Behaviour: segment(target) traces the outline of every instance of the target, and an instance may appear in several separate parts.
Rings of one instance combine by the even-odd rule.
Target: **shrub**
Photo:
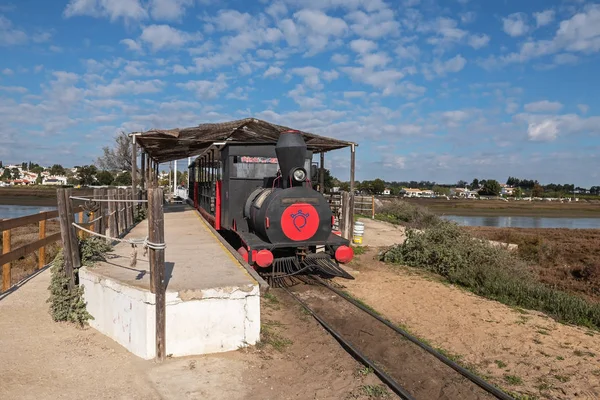
[[[600,304],[592,304],[581,298],[552,288],[536,281],[526,263],[508,250],[492,246],[485,242],[475,239],[453,222],[441,221],[423,232],[417,232],[409,228],[407,234],[407,240],[402,244],[393,247],[379,256],[386,262],[397,263],[425,269],[443,276],[450,282],[467,288],[475,293],[501,302],[505,304],[532,309],[544,312],[563,322],[572,323],[600,329]]]
[[[80,285],[75,286],[73,290],[69,290],[69,279],[64,271],[64,263],[63,252],[59,251],[52,263],[51,270],[50,296],[47,301],[50,305],[50,312],[54,321],[66,321],[82,326],[89,320],[94,318],[86,311],[86,304],[83,298],[84,288]],[[79,246],[82,265],[92,265],[93,263],[104,259],[104,254],[110,250],[111,246],[101,239],[94,237],[80,241]]]
[[[441,218],[424,207],[408,203],[401,200],[396,200],[383,205],[376,216],[377,219],[389,222],[394,224],[398,224],[417,229],[423,229],[438,225],[442,220]]]

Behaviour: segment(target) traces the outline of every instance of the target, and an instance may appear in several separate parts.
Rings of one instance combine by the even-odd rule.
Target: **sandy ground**
[[[405,233],[405,228],[401,226],[385,222],[367,218],[359,218],[360,222],[364,223],[365,228],[362,245],[375,247],[388,246],[403,243],[406,238]]]
[[[381,383],[373,374],[361,374],[362,367],[353,359],[311,318],[300,311],[300,307],[290,301],[283,292],[264,299],[262,312],[263,342],[260,346],[218,355],[169,359],[161,364],[139,359],[114,342],[90,328],[79,329],[69,324],[54,323],[49,316],[46,301],[50,276],[49,271],[45,270],[13,292],[0,298],[0,357],[2,361],[0,399],[124,399],[173,399],[255,400],[272,399],[367,399],[366,391],[377,389]]]
[[[391,320],[406,327],[415,334],[430,341],[434,346],[460,356],[462,362],[473,366],[493,382],[513,392],[551,399],[600,399],[600,333],[583,328],[563,325],[538,312],[515,309],[474,295],[463,290],[440,282],[437,278],[409,268],[389,266],[376,260],[376,251],[371,250],[353,262],[353,267],[359,272],[357,281],[339,281],[347,286],[348,291],[371,306]],[[374,234],[374,238],[390,235],[388,227],[382,226],[382,235]],[[368,233],[368,226],[365,231],[365,243]],[[376,229],[377,220],[371,228]]]

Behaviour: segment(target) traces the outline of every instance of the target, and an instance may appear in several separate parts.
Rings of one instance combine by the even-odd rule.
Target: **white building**
[[[67,177],[63,176],[46,176],[48,177],[44,177],[42,181],[42,185],[66,185],[67,183]]]

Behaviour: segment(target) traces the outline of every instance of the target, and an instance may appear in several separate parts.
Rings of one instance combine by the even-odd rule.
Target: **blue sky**
[[[9,162],[32,160],[47,164],[78,165],[92,163],[117,132],[193,126],[200,123],[254,117],[300,129],[358,142],[357,179],[426,180],[448,183],[476,178],[505,180],[509,175],[541,181],[589,186],[600,184],[600,3],[582,0],[443,0],[225,0],[0,0],[0,159]],[[348,179],[349,151],[328,153],[325,166],[342,179]]]

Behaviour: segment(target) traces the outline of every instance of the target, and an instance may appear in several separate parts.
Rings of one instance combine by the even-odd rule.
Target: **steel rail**
[[[434,356],[439,360],[459,373],[463,376],[500,400],[515,400],[515,399],[496,387],[492,385],[470,371],[456,363],[431,347],[427,345],[409,333],[393,324],[375,313],[345,293],[331,286],[325,282],[320,277],[314,276],[312,277],[323,286],[340,296],[371,316],[381,322],[424,350]]]
[[[399,396],[404,400],[417,400],[409,393],[384,371],[362,353],[348,341],[343,338],[335,329],[321,318],[302,300],[286,287],[282,288],[291,296],[308,312],[339,342],[356,358],[362,363],[373,369],[374,373],[389,387]]]

